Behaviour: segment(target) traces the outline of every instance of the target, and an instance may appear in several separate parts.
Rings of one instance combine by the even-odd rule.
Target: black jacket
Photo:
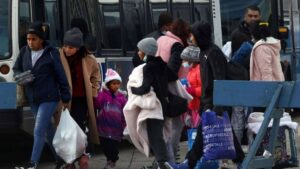
[[[212,43],[208,43],[210,44],[204,48],[201,49],[200,57],[200,61],[202,86],[202,87],[201,107],[204,112],[207,109],[215,110],[216,112],[222,112],[222,110],[216,110],[215,109],[220,107],[214,107],[213,104],[213,90],[214,80],[225,80],[226,78],[227,61],[222,51],[219,47]]]
[[[231,42],[232,40],[232,55],[239,49],[243,42],[247,41],[251,41],[251,36],[248,24],[244,21],[240,23],[238,28],[235,29],[232,33],[231,38],[232,36]]]
[[[167,105],[166,98],[168,95],[168,78],[166,69],[167,67],[166,63],[160,58],[162,57],[146,56],[148,57],[146,63],[146,64],[143,68],[143,81],[141,86],[137,88],[133,87],[130,89],[132,89],[132,93],[138,95],[142,95],[148,93],[149,93],[151,87],[153,87],[155,93],[156,93],[157,97],[160,101],[161,102],[164,114],[165,114]]]
[[[21,50],[13,68],[14,72],[14,75],[28,70],[32,70],[31,71],[35,78],[33,82],[25,86],[24,85],[25,90],[25,94],[27,98],[30,103],[41,103],[46,102],[59,101],[60,99],[64,102],[68,102],[70,100],[71,96],[69,89],[69,87],[65,73],[61,62],[59,53],[57,49],[53,47],[46,44],[44,51],[40,58],[36,62],[32,68],[31,50],[28,46],[24,46]]]

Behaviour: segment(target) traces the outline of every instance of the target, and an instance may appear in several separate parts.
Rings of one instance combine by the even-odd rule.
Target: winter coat
[[[157,97],[160,101],[161,102],[164,114],[165,114],[167,106],[166,98],[168,95],[168,90],[166,90],[168,87],[168,79],[166,67],[166,63],[160,58],[162,57],[147,56],[147,59],[146,64],[143,68],[143,78],[142,85],[139,87],[135,87],[131,88],[133,94],[138,95],[143,95],[150,92],[150,89],[152,86]]]
[[[251,36],[248,24],[244,21],[242,21],[239,25],[232,33],[231,37],[232,45],[232,49],[231,51],[232,55],[240,48],[243,42],[247,41],[251,41]]]
[[[71,95],[69,91],[69,86],[67,81],[66,74],[64,73],[62,64],[60,59],[58,50],[51,46],[46,43],[46,46],[44,47],[44,51],[41,56],[36,62],[34,66],[32,66],[31,50],[28,46],[24,46],[21,50],[13,68],[15,75],[28,70],[32,70],[31,71],[35,78],[30,84],[24,86],[25,94],[29,102],[30,103],[34,103],[53,102],[53,101],[57,102],[61,99],[63,102],[67,102],[71,99]]]
[[[250,80],[254,80],[273,81],[284,81],[284,77],[280,61],[280,50],[281,48],[280,41],[272,37],[268,37],[265,42],[263,39],[256,42],[252,50],[250,61]]]
[[[227,61],[225,56],[220,48],[211,42],[210,42],[204,47],[206,48],[201,48],[200,59],[201,76],[202,86],[201,107],[201,108],[204,112],[207,109],[214,109],[214,110],[218,112],[219,111],[215,110],[218,107],[213,107],[213,90],[214,80],[225,80],[226,78]],[[221,111],[223,110],[218,110]]]
[[[164,120],[162,106],[155,93],[152,86],[149,92],[143,95],[136,95],[132,93],[131,89],[134,87],[138,87],[142,85],[143,81],[143,67],[147,64],[143,64],[133,69],[132,73],[130,74],[129,79],[127,85],[128,96],[128,100],[123,110],[130,138],[131,138],[132,142],[139,151],[143,153],[147,156],[150,156],[150,148],[147,131],[146,125],[147,119],[153,119]],[[170,123],[165,123],[164,130],[163,134],[164,134],[165,141],[170,138]]]
[[[89,131],[89,135],[91,142],[95,144],[99,144],[99,139],[97,130],[96,119],[94,108],[93,99],[97,97],[98,96],[98,92],[100,88],[100,84],[101,78],[100,73],[99,66],[94,56],[95,55],[86,55],[86,56],[82,58],[82,66],[84,82],[86,98],[87,100],[88,110],[87,114],[88,114],[89,123],[88,125]],[[64,69],[67,76],[68,82],[70,87],[70,91],[72,91],[72,81],[70,69],[68,62],[64,53],[62,49],[60,51],[60,55],[63,66]],[[55,115],[59,117],[60,117],[61,104],[58,108],[58,114]],[[70,106],[68,107],[71,107],[71,102],[69,102]]]
[[[118,91],[116,93],[112,93],[108,90],[110,89],[103,88],[101,92],[99,94],[95,101],[95,107],[98,111],[97,120],[97,126],[99,134],[99,136],[112,139],[119,141],[122,139],[124,130],[126,125],[123,113],[123,109],[127,101],[126,97],[122,93]]]
[[[196,110],[198,111],[200,107],[200,99],[202,92],[202,86],[200,70],[200,64],[195,64],[197,65],[193,65],[189,70],[189,74],[188,72],[187,78],[189,83],[189,88],[191,88],[190,93],[193,97],[193,100],[189,102],[188,107],[191,110]]]
[[[184,48],[183,44],[180,38],[175,35],[169,31],[168,31],[165,36],[161,36],[157,41],[158,48],[157,49],[156,56],[160,56],[165,63],[166,61],[168,68],[169,72],[168,75],[169,77],[169,81],[173,81],[178,79],[178,76],[180,76],[182,71],[179,69],[183,69],[181,65],[182,65],[182,60],[180,56],[180,55]]]

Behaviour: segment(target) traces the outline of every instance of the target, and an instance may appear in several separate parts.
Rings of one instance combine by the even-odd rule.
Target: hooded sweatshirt
[[[284,77],[281,66],[280,61],[280,51],[281,47],[280,42],[279,40],[272,37],[267,37],[266,41],[262,40],[257,41],[254,46],[251,53],[250,64],[250,80],[274,81],[284,81]]]

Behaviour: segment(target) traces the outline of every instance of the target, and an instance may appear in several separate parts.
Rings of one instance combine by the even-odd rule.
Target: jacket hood
[[[254,46],[254,48],[255,48],[260,45],[268,45],[274,52],[279,53],[281,49],[281,45],[280,40],[276,39],[272,37],[268,37],[267,36],[266,41],[262,40],[257,41]]]

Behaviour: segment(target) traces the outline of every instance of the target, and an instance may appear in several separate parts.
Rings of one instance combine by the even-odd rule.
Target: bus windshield
[[[0,60],[9,58],[10,57],[9,44],[9,8],[9,1],[7,0],[1,0],[0,3],[0,39],[1,44],[0,47]]]

